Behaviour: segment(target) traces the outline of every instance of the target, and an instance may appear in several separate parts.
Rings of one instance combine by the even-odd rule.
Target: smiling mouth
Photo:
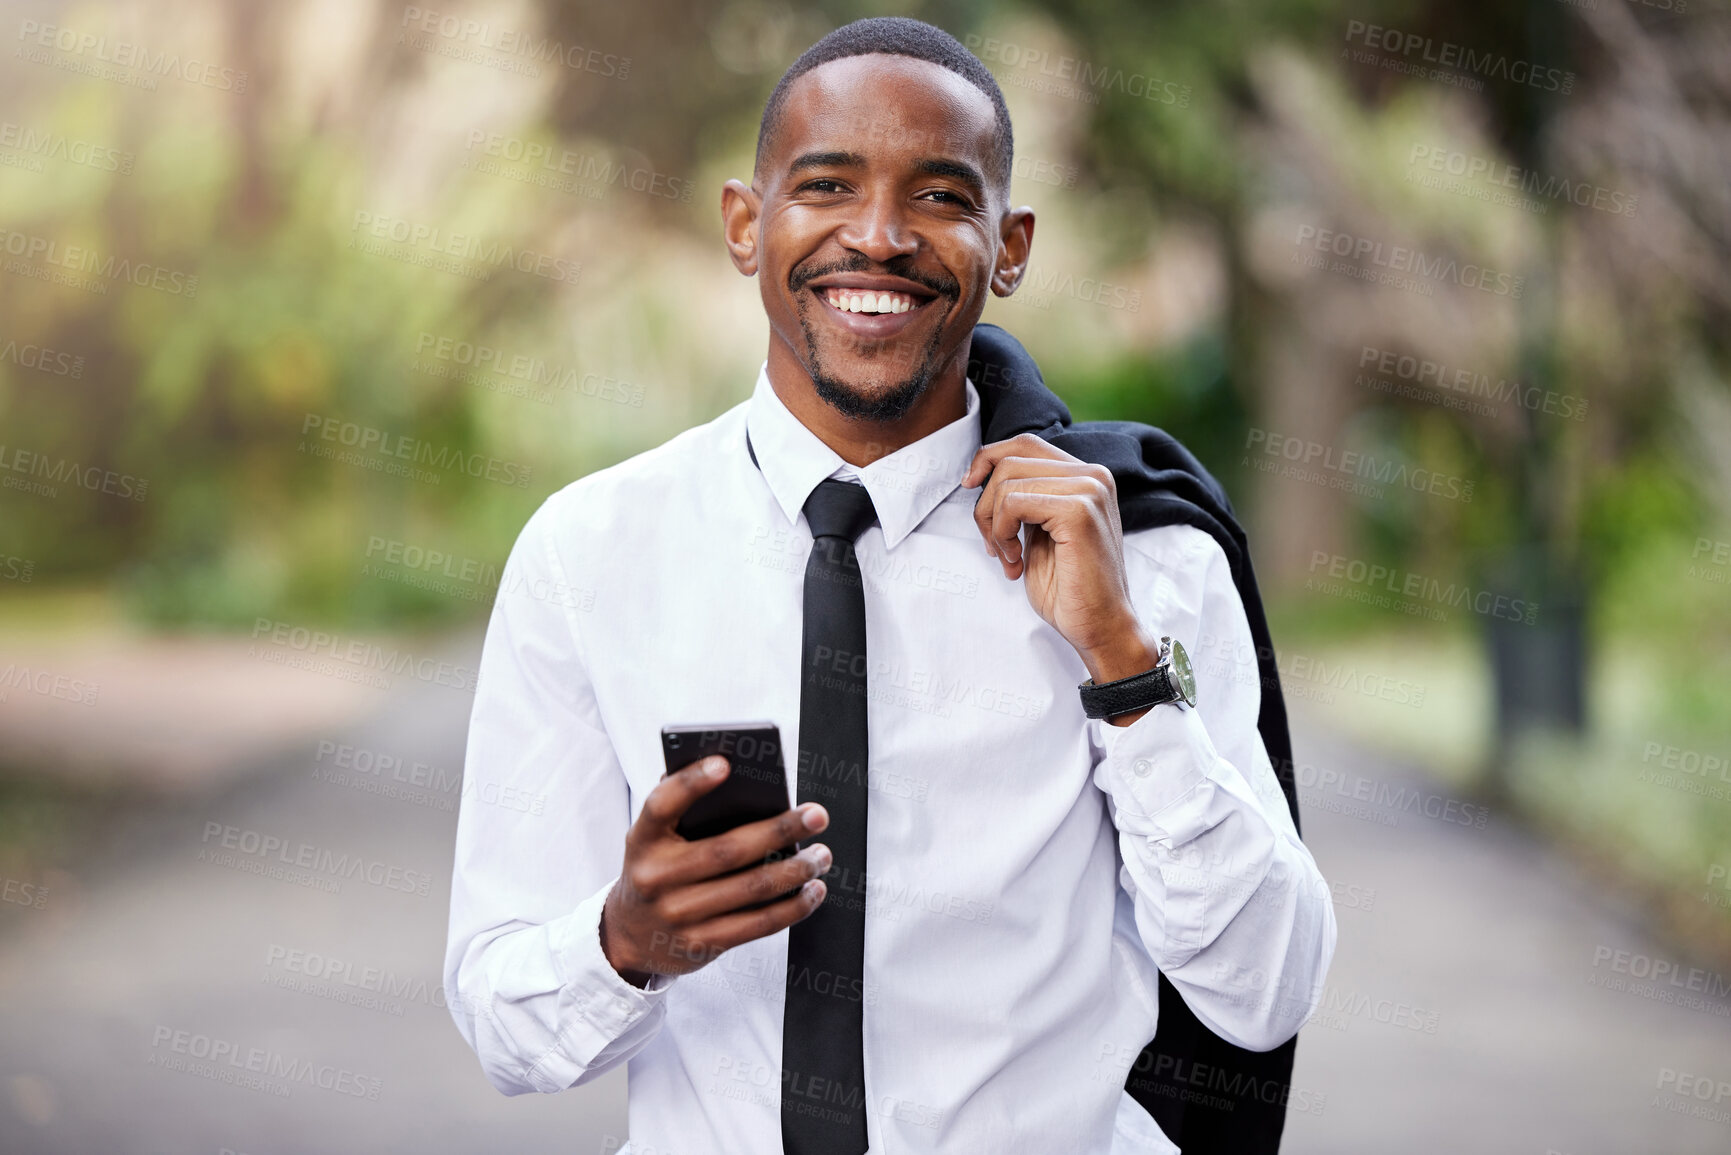
[[[888,315],[906,313],[919,308],[933,298],[922,298],[906,292],[865,290],[840,287],[827,287],[814,290],[832,308],[840,312],[870,315]]]

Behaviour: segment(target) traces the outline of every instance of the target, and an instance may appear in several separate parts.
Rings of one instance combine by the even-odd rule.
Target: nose
[[[899,199],[893,194],[879,193],[862,200],[857,209],[837,232],[836,239],[843,246],[859,252],[877,264],[885,264],[893,257],[911,255],[919,250],[919,238],[909,226]]]

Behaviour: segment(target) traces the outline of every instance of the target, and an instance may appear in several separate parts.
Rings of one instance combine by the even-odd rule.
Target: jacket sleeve
[[[1133,901],[1136,925],[1145,949],[1203,1023],[1229,1042],[1253,1051],[1271,1050],[1294,1036],[1319,1003],[1338,932],[1329,890],[1308,848],[1299,840],[1256,726],[1261,690],[1248,624],[1224,555],[1210,536],[1188,526],[1143,531],[1126,550],[1138,616],[1156,636],[1171,635],[1190,652],[1197,679],[1197,707],[1159,705],[1125,728],[1094,721],[1098,755],[1093,781],[1106,793],[1120,846],[1120,883]]]
[[[444,984],[449,1010],[493,1085],[505,1094],[559,1091],[586,1081],[627,1060],[653,1037],[664,1018],[667,977],[657,976],[646,991],[630,985],[606,962],[597,936],[602,905],[620,870],[631,810],[627,781],[602,724],[581,650],[581,619],[592,610],[592,595],[570,585],[555,544],[558,511],[569,490],[550,498],[526,524],[505,566],[486,634],[467,746],[456,842]]]

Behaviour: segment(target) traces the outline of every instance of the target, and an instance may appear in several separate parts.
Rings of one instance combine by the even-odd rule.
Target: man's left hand
[[[1129,594],[1115,481],[1107,467],[1083,461],[1030,433],[981,447],[960,484],[966,489],[985,483],[973,514],[991,555],[998,559],[1008,580],[1024,579],[1030,605],[1076,649],[1096,684],[1144,672],[1157,663],[1159,647],[1137,620]]]

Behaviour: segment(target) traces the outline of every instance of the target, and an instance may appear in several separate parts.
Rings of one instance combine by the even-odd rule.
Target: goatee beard
[[[937,370],[937,353],[941,332],[935,330],[922,353],[920,362],[907,378],[887,388],[865,395],[824,368],[818,353],[815,333],[803,306],[800,310],[800,320],[805,339],[807,358],[806,369],[814,384],[819,397],[846,417],[857,420],[881,423],[895,422],[905,416],[930,386]]]

